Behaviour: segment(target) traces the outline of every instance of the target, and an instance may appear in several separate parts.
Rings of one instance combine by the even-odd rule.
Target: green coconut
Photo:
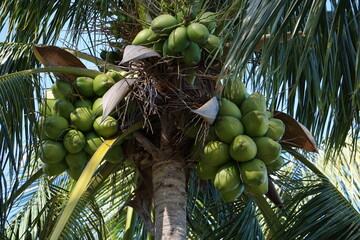
[[[189,46],[182,51],[181,54],[183,58],[182,59],[185,64],[189,66],[195,66],[200,62],[201,58],[201,50],[198,44],[194,43],[195,42],[190,42]]]
[[[153,50],[156,52],[158,52],[161,56],[163,53],[163,47],[165,40],[160,40],[162,41],[158,41],[153,44],[152,49]]]
[[[223,142],[219,141],[210,141],[204,146],[203,153],[201,156],[202,161],[207,164],[216,167],[223,165],[231,159],[229,151],[229,145]]]
[[[74,102],[74,107],[77,108],[83,107],[87,108],[92,109],[93,103],[91,100],[87,99],[79,99]]]
[[[265,112],[261,111],[251,111],[243,116],[242,121],[243,126],[244,128],[245,134],[250,136],[253,137],[260,137],[265,135],[268,130],[269,124],[269,120],[266,115]]]
[[[45,119],[43,122],[43,127],[44,133],[46,137],[53,140],[57,140],[62,139],[63,135],[67,132],[69,128],[69,124],[67,120],[63,117],[54,115],[56,116],[50,116],[46,118]]]
[[[178,27],[171,32],[168,39],[168,48],[173,52],[178,53],[182,51],[189,46],[190,42],[190,41],[187,35],[187,31],[186,27],[181,26],[179,27]]]
[[[80,131],[73,129],[71,130],[69,130],[65,135],[63,139],[63,143],[66,150],[71,153],[77,153],[81,151],[84,147],[86,143],[86,140],[84,134]]]
[[[70,120],[70,113],[75,110],[74,106],[69,100],[62,98],[58,98],[54,103],[52,109],[52,114],[61,116],[67,119],[68,120]]]
[[[64,160],[54,163],[44,163],[43,168],[42,168],[44,173],[49,176],[55,176],[60,174],[64,172],[68,167],[68,166]]]
[[[69,176],[74,180],[77,181],[81,175],[83,170],[84,169],[74,169],[68,168],[66,171]]]
[[[178,20],[173,16],[169,14],[162,14],[153,19],[151,23],[151,30],[156,33],[161,34],[170,34],[173,29],[175,28],[178,23]]]
[[[208,135],[206,137],[205,142],[214,141],[220,140],[219,139],[216,134],[215,129],[215,127],[214,126],[210,126],[209,128]]]
[[[70,115],[71,122],[72,122],[76,129],[77,129],[84,132],[92,130],[93,123],[94,121],[94,117],[93,113],[91,109],[84,107],[80,107],[82,108],[76,108]]]
[[[284,163],[284,160],[281,156],[275,159],[275,160],[268,164],[266,164],[267,169],[269,173],[271,173],[279,170],[283,167]]]
[[[244,183],[245,183],[252,186],[256,185],[260,185],[264,183],[266,181],[267,177],[267,169],[265,164],[262,160],[255,158],[251,160],[246,162],[240,163],[240,167],[241,177]]]
[[[261,196],[267,193],[268,191],[268,177],[267,174],[263,183],[259,185],[253,185],[249,186],[249,189],[252,194],[256,196]]]
[[[168,37],[164,42],[162,48],[162,52],[163,56],[175,56],[176,54],[176,53],[170,50],[169,47],[168,42],[169,44]]]
[[[152,30],[150,27],[149,32],[149,33],[147,37],[147,41],[150,43],[152,43],[160,39],[161,37],[161,36],[153,31]]]
[[[255,142],[249,136],[245,135],[239,135],[234,139],[230,146],[230,154],[233,159],[240,162],[244,162],[248,161],[252,159],[256,156],[257,150]]]
[[[231,78],[224,81],[223,96],[227,99],[231,101],[237,105],[238,107],[242,105],[241,104],[245,99],[248,93],[244,83],[242,82],[240,78]],[[243,112],[240,113],[244,114]]]
[[[266,112],[266,105],[265,96],[258,92],[254,92],[256,93],[253,93],[242,102],[240,109],[242,113],[244,115],[252,111],[257,111]]]
[[[56,99],[60,98],[71,99],[73,98],[73,89],[71,84],[67,82],[60,80],[56,80],[56,82],[52,85],[51,89],[53,94]]]
[[[235,103],[225,98],[221,98],[220,100],[219,98],[219,110],[217,116],[230,116],[234,117],[241,120],[242,114],[240,110]]]
[[[84,77],[78,77],[74,83],[74,85],[79,94],[84,97],[91,97],[95,96],[95,93],[93,87],[94,78]]]
[[[55,101],[55,99],[49,99],[47,100],[46,100],[40,103],[39,110],[40,114],[44,116],[51,116],[52,114],[52,107]]]
[[[230,116],[223,116],[217,118],[214,124],[215,128],[215,132],[219,139],[224,142],[229,144],[233,141],[236,136],[244,134],[244,129],[242,124],[240,120],[234,117]]]
[[[104,158],[109,162],[114,163],[118,163],[123,161],[124,159],[123,150],[121,146],[122,145],[116,145],[109,149],[109,150],[106,154]]]
[[[43,100],[40,104],[39,109],[41,115],[46,116],[51,116],[52,114],[52,108],[55,101],[55,98],[53,94],[51,89],[47,89]]]
[[[149,29],[144,29],[137,33],[137,34],[133,40],[132,43],[132,45],[143,45],[149,43],[148,39],[151,33],[151,30]]]
[[[210,34],[208,28],[204,25],[200,23],[196,22],[192,23],[187,26],[187,35],[188,37],[191,41],[200,45],[204,44],[208,38]]]
[[[230,191],[226,192],[220,192],[221,198],[226,202],[233,202],[238,198],[240,197],[244,190],[244,186],[243,184],[239,184],[236,188]]]
[[[106,73],[106,74],[113,78],[115,82],[119,82],[120,80],[124,79],[123,73],[119,71],[116,71],[111,69],[107,72]]]
[[[282,120],[274,118],[270,118],[269,121],[269,126],[267,131],[265,134],[266,137],[269,137],[276,141],[278,141],[281,139],[285,132],[285,125]]]
[[[231,161],[221,166],[215,176],[214,181],[214,185],[216,189],[220,192],[227,192],[231,191],[235,189],[241,184],[240,173],[237,165],[235,162]]]
[[[45,140],[42,144],[40,148],[40,159],[45,163],[50,164],[59,162],[63,160],[67,152],[62,143],[51,140]]]
[[[92,111],[93,111],[95,117],[101,116],[103,113],[103,111],[102,98],[97,98],[94,102],[92,107]]]
[[[204,45],[204,48],[211,54],[218,54],[220,57],[223,53],[222,43],[220,38],[214,35],[209,35],[209,36]]]
[[[84,151],[89,154],[92,155],[94,154],[96,150],[100,147],[103,142],[103,140],[96,132],[92,131],[90,132],[85,133],[86,145],[85,143]]]
[[[119,126],[119,125],[115,118],[108,116],[102,121],[101,122],[102,116],[101,116],[97,118],[96,118],[93,124],[93,127],[96,133],[100,136],[108,138],[116,134],[118,130]]]
[[[266,116],[270,119],[269,120],[273,117],[273,113],[270,111],[265,111]]]
[[[83,169],[84,167],[87,163],[89,159],[89,158],[86,152],[82,150],[82,151],[75,153],[67,153],[65,157],[65,160],[70,169]]]
[[[99,74],[94,78],[93,85],[93,89],[97,96],[102,96],[115,84],[115,80],[110,76],[106,74]]]
[[[281,145],[277,142],[268,137],[262,137],[258,138],[253,139],[257,147],[257,151],[256,158],[258,158],[262,160],[265,164],[269,164],[270,163],[280,156],[281,152]]]
[[[45,117],[44,116],[40,116],[38,120],[37,119],[37,123],[36,128],[34,128],[36,133],[37,133],[40,140],[48,140],[48,137],[45,135],[44,126]]]
[[[215,167],[210,165],[203,161],[201,161],[197,164],[196,168],[196,172],[199,178],[199,179],[203,180],[214,179],[216,174],[218,171],[219,167]]]

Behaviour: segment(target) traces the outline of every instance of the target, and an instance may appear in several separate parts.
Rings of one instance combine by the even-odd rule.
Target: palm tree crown
[[[267,1],[254,0],[212,1],[121,1],[107,0],[85,1],[40,1],[6,0],[0,3],[0,31],[7,29],[7,36],[0,44],[0,190],[0,239],[47,239],[58,234],[65,239],[154,239],[166,239],[167,225],[159,225],[159,216],[166,218],[160,205],[174,194],[179,201],[175,207],[164,204],[176,215],[184,217],[173,218],[169,228],[179,232],[179,239],[359,239],[360,217],[360,184],[358,163],[360,95],[360,77],[359,2],[351,0],[327,1]],[[269,173],[268,195],[255,196],[250,187],[234,202],[225,202],[214,181],[200,179],[196,167],[205,143],[211,138],[211,123],[202,118],[205,114],[200,111],[215,95],[219,99],[225,95],[226,82],[235,84],[244,83],[250,93],[259,92],[265,97],[267,109],[287,124],[287,132],[281,142],[284,165],[280,170]],[[103,96],[104,110],[117,119],[119,133],[115,140],[109,139],[95,153],[80,178],[65,173],[51,178],[43,174],[45,168],[38,160],[43,142],[39,137],[39,112],[46,95],[44,89],[49,87],[44,79],[75,81],[74,68],[79,75],[94,78],[106,72],[123,73],[127,81],[120,80]],[[156,30],[151,20],[162,14],[169,14],[181,19],[179,27],[201,22],[203,12],[214,12],[213,20],[204,23],[212,35],[219,38],[221,50],[212,51],[200,44],[201,52],[194,66],[178,53],[175,58],[166,58],[163,47],[157,52],[155,46],[145,45],[142,59],[135,61],[135,51],[127,51],[125,47],[132,44],[139,32],[147,29]],[[121,144],[123,160],[105,161],[108,149]],[[77,57],[97,67],[96,71],[87,70]],[[187,130],[192,125],[197,126],[195,135],[190,136]],[[38,75],[46,71],[55,73],[51,75]],[[158,34],[160,41],[168,38]],[[58,49],[47,45],[62,45]],[[77,203],[71,206],[69,198]],[[166,189],[176,189],[170,194]],[[41,63],[49,68],[41,69]],[[204,110],[212,112],[213,107]],[[318,150],[318,154],[308,152]]]

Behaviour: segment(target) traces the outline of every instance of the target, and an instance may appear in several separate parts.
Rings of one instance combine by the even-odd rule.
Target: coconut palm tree
[[[5,1],[0,4],[0,30],[7,30],[6,38],[0,44],[0,136],[1,178],[0,219],[1,239],[243,239],[360,239],[360,185],[358,160],[359,116],[360,104],[359,81],[360,77],[359,2],[350,0],[328,1],[243,0],[223,1],[116,1],[112,0],[82,1]],[[232,91],[243,82],[250,93],[261,92],[267,100],[266,108],[285,122],[287,132],[281,141],[285,166],[269,175],[269,190],[266,196],[254,194],[249,188],[233,202],[225,202],[211,180],[201,180],[195,170],[199,156],[209,136],[217,101],[213,96],[222,96],[226,81],[232,83]],[[108,91],[103,111],[112,112],[115,108],[120,127],[119,134],[113,139],[108,139],[94,154],[77,181],[65,173],[50,177],[43,174],[43,166],[39,160],[41,142],[38,128],[39,104],[44,101],[44,90],[54,78],[75,80],[72,75],[95,77],[110,70],[127,70],[127,78]],[[213,12],[214,19],[208,22],[215,25],[211,33],[221,38],[221,46],[211,55],[204,48],[197,65],[192,68],[183,64],[180,57],[160,57],[148,48],[141,48],[144,58],[137,60],[135,52],[126,50],[140,31],[149,28],[152,19],[162,14],[176,15],[180,11],[182,21],[199,21],[202,13]],[[114,163],[102,160],[109,148],[119,143],[123,147],[125,160]],[[74,56],[88,61],[96,66],[98,71],[85,69]],[[190,83],[186,81],[190,69],[196,69],[195,81]],[[192,137],[187,130],[193,125],[200,126]],[[43,48],[34,45],[61,45],[62,49],[53,47]],[[51,75],[40,75],[45,72],[56,73]]]

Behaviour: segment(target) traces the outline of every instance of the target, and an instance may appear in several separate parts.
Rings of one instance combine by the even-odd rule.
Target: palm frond
[[[265,239],[262,230],[256,210],[256,205],[251,199],[244,196],[235,202],[233,203],[227,203],[222,200],[219,194],[210,182],[206,182],[199,188],[195,181],[191,181],[189,185],[188,208],[189,239]]]
[[[80,29],[85,29],[85,24],[87,24],[93,16],[90,13],[89,8],[92,4],[92,2],[75,0],[76,1],[67,2],[56,0],[48,2],[36,1],[31,2],[20,0],[14,1],[4,0],[0,6],[0,30],[2,30],[6,22],[8,23],[8,32],[9,34],[7,40],[23,43],[45,43],[52,44],[56,42],[65,27],[72,28],[77,30],[72,32],[72,38],[76,40]]]
[[[53,45],[60,42],[60,39],[75,47],[78,45],[83,35],[90,37],[90,33],[88,26],[92,24],[95,25],[99,12],[95,11],[93,1],[80,1],[78,0],[67,2],[56,0],[48,2],[37,1],[31,2],[21,0],[11,1],[5,0],[0,3],[0,31],[7,30],[7,34],[3,43],[0,43],[0,75],[21,70],[33,68],[39,66],[33,55],[31,48],[31,44],[48,44]]]
[[[352,199],[347,194],[349,189],[344,189],[334,186],[326,177],[326,171],[322,173],[319,168],[316,175],[301,163],[303,157],[300,153],[293,154],[294,158],[289,157],[286,161],[287,163],[282,170],[270,176],[275,182],[283,202],[281,206],[273,206],[273,209],[282,223],[282,229],[269,239],[355,239],[359,238],[360,214],[353,201],[358,201],[356,197]],[[331,170],[328,165],[327,170]]]
[[[318,142],[322,140],[322,136],[327,136],[327,148],[334,147],[339,149],[344,143],[346,138],[350,133],[356,142],[359,131],[356,127],[359,123],[358,113],[360,109],[359,101],[355,102],[354,99],[359,99],[358,84],[358,78],[354,75],[359,72],[356,61],[359,37],[358,19],[359,9],[356,1],[283,1],[244,1],[240,9],[244,9],[230,23],[225,31],[234,30],[234,43],[229,51],[225,66],[225,70],[244,77],[244,81],[249,82],[253,89],[264,92],[270,100],[269,105],[271,109],[277,109],[287,112],[310,129]],[[271,38],[264,45],[262,50],[254,53],[254,48],[264,34],[271,34]],[[291,31],[292,39],[281,43],[282,37],[286,35]],[[331,6],[330,10],[326,6]]]
[[[51,182],[44,178],[40,178],[36,183],[27,189],[27,193],[17,200],[17,206],[13,207],[12,212],[16,215],[9,215],[6,226],[3,233],[4,234],[4,239],[24,239],[35,238],[44,239],[50,229],[51,229],[53,216],[58,214],[59,205],[61,206],[64,199],[63,195],[59,195],[59,191],[50,186]]]
[[[40,87],[37,79],[26,76],[17,76],[0,81],[0,157],[1,161],[0,184],[2,196],[0,204],[1,208],[1,222],[4,223],[8,216],[9,212],[15,201],[18,195],[17,190],[26,179],[37,171],[36,166],[33,162],[33,154],[37,152],[36,148],[38,141],[33,134],[36,128],[36,117],[37,99],[40,95],[39,91]],[[4,228],[3,224],[1,227]]]
[[[31,48],[31,45],[26,43],[16,43],[4,42],[0,42],[0,75],[4,75],[10,73],[19,71],[30,68],[33,68],[39,65],[35,58]]]
[[[360,184],[359,186],[360,178],[359,157],[360,147],[358,142],[354,147],[352,140],[347,140],[345,147],[341,151],[340,153],[335,155],[334,159],[328,160],[325,154],[320,155],[318,160],[316,161],[318,166],[329,179],[329,180],[356,209],[360,212]]]
[[[283,224],[284,228],[271,239],[354,239],[358,239],[360,235],[359,229],[360,227],[360,215],[334,187],[326,181],[324,181],[310,187],[294,196],[285,203],[285,207],[283,211],[285,214],[286,220]]]
[[[90,232],[97,237],[94,239],[107,239],[112,236],[116,236],[116,239],[121,238],[125,232],[116,230],[124,229],[126,218],[126,212],[123,211],[132,191],[134,182],[132,169],[125,168],[121,165],[109,164],[104,164],[99,170],[97,175],[94,176],[87,191],[82,195],[74,209],[61,234],[61,238],[77,239],[79,236],[79,231]],[[71,185],[69,185],[68,189],[72,189]],[[90,240],[94,238],[86,238]]]

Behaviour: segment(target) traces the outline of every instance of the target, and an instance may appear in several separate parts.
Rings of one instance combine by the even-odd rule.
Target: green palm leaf
[[[359,124],[359,101],[355,102],[359,97],[357,89],[358,81],[355,75],[359,70],[356,61],[358,53],[356,52],[359,33],[357,27],[359,23],[355,16],[359,14],[355,1],[343,1],[327,3],[332,9],[326,7],[326,0],[321,1],[250,1],[248,6],[244,3],[240,6],[245,10],[237,15],[225,31],[229,32],[229,28],[234,29],[234,40],[237,44],[231,46],[225,65],[225,71],[231,71],[244,77],[244,81],[249,81],[254,90],[259,90],[267,94],[272,108],[285,111],[297,119],[311,130],[319,142],[322,136],[329,136],[327,148],[343,146],[346,137],[350,133],[356,138],[358,131],[355,126]],[[254,54],[254,50],[261,37],[268,33],[272,34],[269,40],[264,46],[261,52]],[[280,43],[281,38],[291,31],[293,40]],[[303,32],[304,37],[298,37],[298,31]]]
[[[360,215],[334,187],[326,181],[312,186],[294,196],[286,205],[284,212],[287,219],[284,223],[284,228],[278,233],[272,239],[341,239],[358,239],[360,236],[359,230],[360,224]],[[304,200],[309,200],[305,202]]]
[[[0,144],[1,148],[0,153],[1,163],[0,182],[2,197],[0,203],[0,219],[3,224],[8,217],[9,211],[19,195],[16,189],[22,185],[28,175],[29,177],[36,172],[36,165],[32,164],[33,155],[37,150],[32,147],[37,145],[38,140],[34,137],[33,132],[36,125],[35,110],[36,112],[36,96],[40,96],[38,81],[36,78],[18,76],[10,80],[0,80]],[[5,226],[1,224],[3,231]]]
[[[222,200],[219,194],[211,183],[209,182],[204,183],[202,189],[195,185],[196,181],[192,181],[189,185],[188,209],[189,239],[239,239],[240,235],[242,239],[265,239],[256,211],[256,207],[253,201],[249,198],[244,197],[233,203],[227,203]]]
[[[269,228],[269,219],[265,218],[253,199],[246,194],[233,203],[224,203],[211,183],[205,186],[191,173],[188,185],[188,225],[189,239],[292,239],[360,239],[359,195],[358,152],[360,97],[360,85],[359,4],[356,0],[320,1],[303,0],[287,1],[236,0],[232,1],[193,1],[205,3],[206,11],[219,12],[217,33],[230,45],[226,59],[221,63],[223,76],[233,74],[242,78],[251,91],[260,91],[267,96],[269,109],[284,111],[308,127],[319,143],[324,142],[325,153],[321,162],[315,155],[304,155],[289,149],[294,158],[287,154],[287,163],[283,169],[271,175],[284,202],[281,209],[270,204],[272,213],[281,221],[282,229],[274,234]],[[9,26],[9,33],[4,43],[0,43],[0,75],[15,73],[7,77],[0,77],[0,157],[1,161],[0,184],[0,239],[47,238],[51,234],[74,186],[74,182],[63,175],[50,179],[42,177],[36,154],[38,142],[35,136],[37,101],[41,96],[41,80],[36,74],[50,69],[32,70],[37,66],[29,44],[54,44],[61,38],[75,50],[83,40],[88,51],[94,55],[99,42],[101,48],[121,48],[137,30],[138,23],[144,23],[158,14],[168,11],[170,5],[179,11],[184,1],[132,1],[128,2],[104,0],[101,6],[94,5],[95,1],[43,1],[5,0],[0,3],[0,31]],[[134,170],[119,165],[113,169],[104,164],[75,208],[64,228],[63,237],[74,239],[122,239],[128,218],[125,210],[134,184]],[[123,39],[112,35],[111,23],[126,16],[136,18],[138,13],[143,17],[133,20],[130,30],[125,28]],[[133,239],[149,239],[144,222],[137,216],[133,217],[130,225]],[[266,41],[260,42],[264,36],[270,36]],[[331,166],[334,171],[326,172]],[[92,77],[100,73],[94,71]]]
[[[31,44],[21,43],[16,43],[0,42],[0,75],[4,75],[10,73],[20,71],[25,69],[32,68],[40,65],[36,60],[32,51]]]

